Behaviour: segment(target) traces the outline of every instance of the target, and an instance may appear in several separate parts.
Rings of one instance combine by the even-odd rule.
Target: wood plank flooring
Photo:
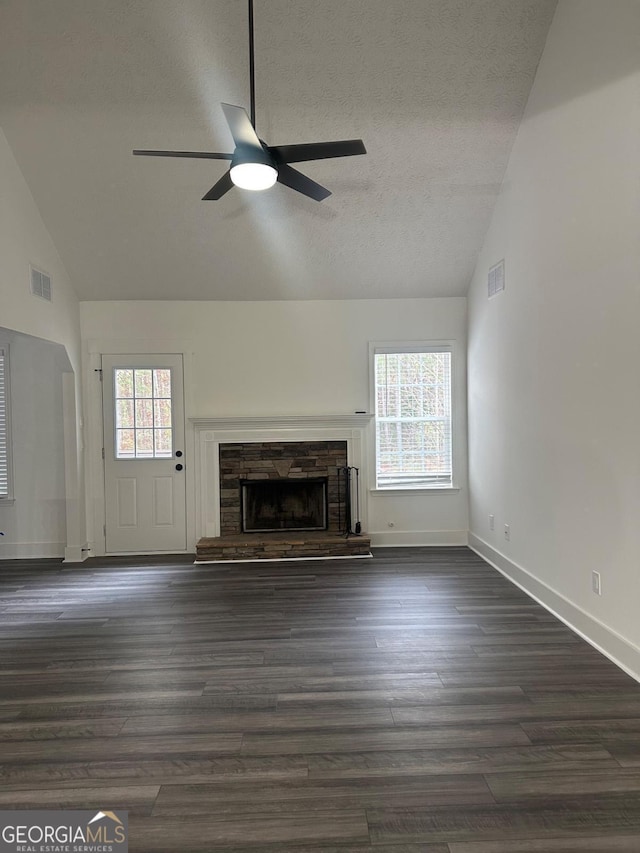
[[[91,561],[75,568],[48,561],[0,564],[0,808],[128,808],[131,853],[564,853],[638,853],[640,849],[640,686],[467,549],[379,549],[372,560],[197,566],[184,561]]]

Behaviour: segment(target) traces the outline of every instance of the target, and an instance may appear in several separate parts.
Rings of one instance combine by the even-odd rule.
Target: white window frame
[[[6,450],[5,448],[7,476],[7,494],[0,494],[0,506],[14,504],[13,484],[12,444],[11,413],[10,374],[10,360],[9,345],[5,340],[0,340],[0,354],[3,356],[1,370],[3,374],[4,396],[5,428]]]
[[[429,341],[386,341],[369,343],[370,410],[373,415],[373,433],[371,458],[374,487],[369,490],[374,495],[407,495],[449,493],[460,491],[456,481],[456,468],[457,413],[456,398],[458,377],[457,370],[456,342],[452,340],[431,340]],[[377,430],[376,415],[375,358],[377,354],[424,352],[450,352],[451,360],[450,376],[451,390],[451,419],[450,430],[452,477],[450,484],[433,484],[377,486]]]

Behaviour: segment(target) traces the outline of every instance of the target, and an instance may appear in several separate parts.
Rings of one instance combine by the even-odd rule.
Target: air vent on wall
[[[49,275],[30,265],[31,289],[32,294],[51,302],[51,279]]]
[[[498,263],[491,267],[488,274],[488,297],[491,298],[505,289],[504,259]]]

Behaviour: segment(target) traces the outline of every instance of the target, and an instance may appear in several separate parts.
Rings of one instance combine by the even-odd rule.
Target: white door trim
[[[184,371],[182,354],[153,353],[140,354],[102,354],[102,369],[103,421],[106,516],[106,554],[119,555],[129,553],[148,554],[186,552],[186,466],[190,461],[185,457],[184,432],[185,423],[183,381]],[[159,368],[171,370],[171,392],[172,426],[171,449],[158,457],[151,446],[151,456],[118,456],[116,448],[116,429],[115,373],[119,369],[130,370],[133,383],[133,369],[149,374]],[[152,427],[154,422],[155,403],[150,406]],[[143,395],[141,401],[154,399]],[[150,387],[146,393],[155,394]],[[131,414],[134,407],[132,395]],[[132,386],[129,393],[135,393]]]
[[[106,516],[104,468],[102,458],[103,436],[102,387],[100,377],[102,355],[139,354],[158,352],[183,356],[185,411],[185,454],[187,459],[194,460],[194,430],[188,414],[193,410],[193,355],[192,345],[184,341],[171,340],[162,345],[158,342],[97,339],[87,339],[84,344],[83,391],[85,406],[86,498],[87,537],[90,556],[106,556],[104,528]],[[183,551],[173,551],[170,553],[194,553],[196,539],[195,530],[195,495],[194,464],[188,464],[186,470],[187,548]]]

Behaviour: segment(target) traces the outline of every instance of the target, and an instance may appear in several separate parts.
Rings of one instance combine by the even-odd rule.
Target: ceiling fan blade
[[[238,106],[222,103],[221,105],[236,145],[245,148],[256,148],[263,152],[262,146],[249,117],[245,109]]]
[[[171,151],[157,150],[132,150],[134,155],[165,157],[204,159],[231,160],[233,156],[232,154],[208,152]]]
[[[230,176],[230,172],[228,170],[203,197],[202,200],[218,200],[234,186]]]
[[[331,192],[303,174],[285,164],[281,164],[278,168],[278,181],[286,186],[303,194],[314,200],[319,202],[331,195]]]
[[[365,154],[366,149],[362,140],[344,140],[331,142],[298,144],[291,145],[269,146],[269,150],[277,163],[292,163],[320,159],[333,158]]]

